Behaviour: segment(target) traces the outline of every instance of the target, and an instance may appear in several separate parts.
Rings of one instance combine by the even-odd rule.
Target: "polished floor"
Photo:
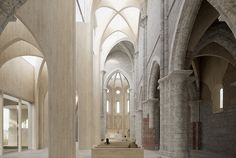
[[[7,153],[3,156],[0,156],[0,158],[47,158],[47,150],[39,150],[37,151],[24,151],[20,153]],[[79,151],[77,158],[91,158],[91,154],[90,150],[83,150]],[[144,158],[156,158],[158,156],[156,152],[155,151],[151,151],[145,150],[144,154]]]

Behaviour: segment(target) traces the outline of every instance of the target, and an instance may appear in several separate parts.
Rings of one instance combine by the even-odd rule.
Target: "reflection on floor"
[[[0,158],[47,158],[47,150],[40,150],[36,151],[26,151],[19,153],[10,153],[3,155],[5,156],[0,156]],[[79,151],[79,152],[77,157],[80,158],[91,158],[91,151],[89,150],[83,150]],[[148,158],[156,158],[158,156],[156,152],[154,151],[149,151],[145,150],[144,154],[145,156],[143,157]]]

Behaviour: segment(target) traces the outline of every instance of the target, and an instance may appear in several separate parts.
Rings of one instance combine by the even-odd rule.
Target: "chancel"
[[[0,0],[0,158],[153,158],[235,158],[236,152],[236,24],[236,0],[230,0]]]

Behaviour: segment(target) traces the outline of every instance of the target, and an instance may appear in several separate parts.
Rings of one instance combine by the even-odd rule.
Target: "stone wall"
[[[157,132],[154,128],[150,128],[149,125],[149,116],[145,118],[143,118],[143,136],[142,141],[144,149],[153,150],[155,150],[156,149],[158,144],[156,144],[156,140],[155,142],[156,138],[155,139],[156,135],[155,133]]]
[[[213,153],[221,155],[225,157],[232,157],[236,155],[236,134],[235,136],[236,130],[236,106],[235,102],[236,88],[232,84],[236,79],[235,75],[236,71],[234,67],[230,64],[224,76],[223,89],[224,87],[224,107],[223,111],[216,113],[213,110],[213,104],[212,100],[210,96],[212,95],[206,85],[202,87],[202,101],[200,108],[200,120],[202,123],[202,150],[206,152]]]

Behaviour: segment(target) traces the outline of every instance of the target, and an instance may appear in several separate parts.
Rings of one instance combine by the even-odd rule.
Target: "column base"
[[[158,158],[188,158],[188,154],[189,156],[188,152],[184,153],[171,152],[165,151],[159,151],[158,154],[159,154]]]

